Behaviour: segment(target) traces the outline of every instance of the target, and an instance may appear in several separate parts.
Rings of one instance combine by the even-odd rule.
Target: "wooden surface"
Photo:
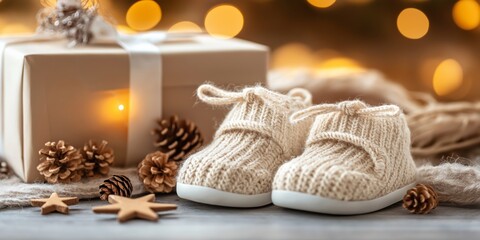
[[[272,206],[248,210],[214,207],[178,199],[176,195],[157,195],[157,201],[161,202],[178,204],[178,210],[160,214],[159,222],[150,222],[142,220],[134,220],[120,225],[114,215],[103,215],[93,214],[91,207],[107,204],[98,200],[82,201],[78,205],[70,206],[70,215],[66,216],[58,213],[42,216],[39,208],[7,209],[0,210],[0,239],[160,239],[345,239],[480,239],[480,208],[463,208],[444,206],[438,208],[430,215],[412,215],[403,210],[399,204],[378,212],[371,214],[344,217],[323,215],[284,209]]]

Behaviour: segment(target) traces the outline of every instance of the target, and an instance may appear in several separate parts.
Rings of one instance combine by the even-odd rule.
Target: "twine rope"
[[[299,105],[308,105],[311,101],[311,94],[306,90],[298,88],[290,90],[286,96],[266,89],[261,87],[248,87],[239,92],[227,91],[210,84],[206,84],[199,87],[197,91],[198,98],[203,101],[209,104],[218,106],[225,105],[231,105],[236,103],[249,102],[253,102],[258,97],[283,107],[290,107],[288,103]]]
[[[295,113],[291,116],[290,120],[295,123],[306,120],[321,114],[325,114],[333,112],[340,112],[344,114],[352,116],[357,115],[367,117],[394,117],[400,115],[401,111],[399,107],[394,105],[386,105],[375,107],[369,107],[364,103],[360,101],[356,100],[354,101],[350,101],[342,102],[338,104],[327,104],[317,105]]]

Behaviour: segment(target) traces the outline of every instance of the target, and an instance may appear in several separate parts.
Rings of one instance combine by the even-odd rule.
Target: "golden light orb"
[[[327,8],[333,5],[336,1],[337,0],[307,0],[308,3],[315,7],[320,8]]]
[[[193,33],[202,32],[202,29],[196,24],[192,22],[188,21],[182,21],[175,24],[169,28],[168,32],[182,32]]]
[[[125,110],[125,106],[123,104],[119,104],[121,105],[118,105],[118,110],[120,111],[124,111]]]
[[[433,79],[433,88],[435,92],[438,96],[445,96],[451,94],[461,86],[463,81],[463,70],[460,64],[456,60],[452,59],[446,59],[441,62],[436,68],[434,72]]]
[[[221,5],[211,9],[207,14],[205,18],[205,28],[207,32],[211,35],[215,37],[227,39],[232,38],[239,34],[243,28],[244,24],[244,19],[243,15],[239,9],[234,6],[230,5]]]
[[[155,1],[149,0],[142,0],[135,3],[131,6],[127,12],[126,19],[128,26],[134,30],[139,31],[144,31],[149,30],[155,27],[160,21],[162,17],[162,12],[160,6]]]
[[[478,27],[480,23],[480,7],[476,0],[460,0],[456,2],[452,10],[453,19],[457,26],[465,30],[470,30],[474,29]]]
[[[281,68],[304,67],[311,67],[313,63],[314,59],[313,53],[309,47],[304,44],[300,43],[288,43],[278,48],[273,52],[272,57],[272,68]]]
[[[398,16],[397,21],[397,27],[400,33],[407,38],[412,39],[419,39],[425,36],[429,29],[429,21],[426,15],[421,11],[415,8],[407,8],[402,11]]]

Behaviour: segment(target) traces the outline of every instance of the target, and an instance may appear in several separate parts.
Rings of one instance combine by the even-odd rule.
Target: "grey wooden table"
[[[480,208],[463,208],[444,206],[438,208],[430,215],[412,215],[403,210],[399,204],[375,213],[356,216],[333,216],[309,213],[279,208],[274,206],[252,209],[236,209],[216,207],[199,204],[179,199],[175,194],[157,196],[157,201],[161,202],[176,203],[180,207],[175,211],[162,213],[159,222],[151,222],[140,220],[135,220],[122,224],[118,224],[114,215],[92,214],[91,207],[101,205],[106,203],[97,200],[81,201],[79,205],[71,206],[71,215],[54,214],[42,216],[38,208],[6,209],[0,210],[0,239],[158,239],[383,239],[480,239]]]

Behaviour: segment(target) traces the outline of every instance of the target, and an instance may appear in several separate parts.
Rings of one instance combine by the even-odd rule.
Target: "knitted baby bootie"
[[[288,160],[302,152],[309,127],[308,121],[298,125],[294,125],[289,122],[289,118],[292,113],[305,108],[311,105],[311,96],[308,91],[301,89],[295,89],[284,95],[259,87],[246,88],[240,92],[231,92],[220,89],[212,85],[201,85],[197,91],[197,95],[202,101],[214,105],[229,105],[233,106],[216,133],[212,143],[187,159],[181,168],[177,181],[177,193],[179,197],[190,200],[207,204],[234,207],[256,207],[271,204],[271,188],[273,179],[278,167]]]
[[[296,123],[315,117],[315,121],[312,125],[303,154],[280,167],[274,179],[272,198],[274,204],[283,207],[315,212],[331,214],[359,214],[371,212],[384,208],[401,200],[405,192],[414,185],[416,170],[410,152],[410,133],[404,116],[399,108],[393,105],[387,105],[376,107],[370,107],[360,101],[349,101],[336,104],[328,104],[315,106],[298,112],[292,115],[291,120]]]

